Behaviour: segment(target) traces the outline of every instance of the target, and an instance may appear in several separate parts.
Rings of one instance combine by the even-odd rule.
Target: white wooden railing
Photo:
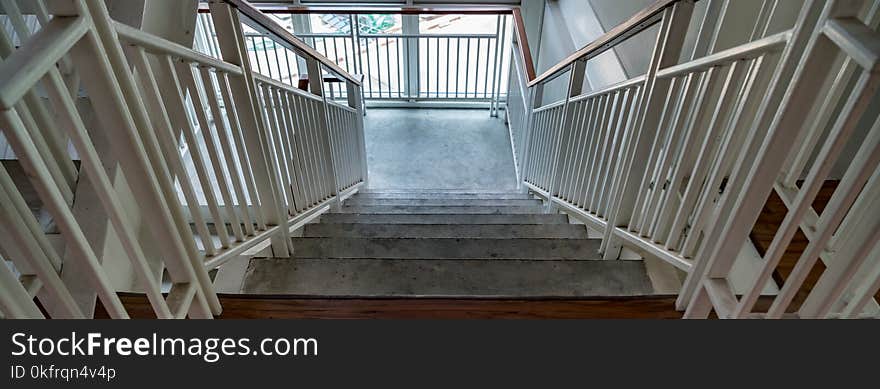
[[[720,17],[747,2],[704,0],[707,11],[697,30],[688,30],[696,2],[689,0],[660,0],[538,77],[530,77],[522,50],[514,48],[513,85],[529,85],[521,101],[508,101],[508,119],[522,185],[547,200],[549,209],[559,208],[604,234],[601,249],[605,259],[617,259],[623,246],[664,261],[688,273],[676,305],[690,318],[707,317],[713,309],[719,318],[846,317],[878,316],[880,310],[873,297],[880,286],[880,168],[880,124],[876,100],[880,51],[878,1],[806,0],[793,27],[772,34],[782,2],[764,1],[749,40],[727,50],[714,50],[721,30]],[[587,62],[633,35],[657,33],[654,51],[645,74],[598,90],[582,91]],[[744,292],[735,293],[731,283],[733,265],[773,190],[784,200],[788,213]],[[799,228],[810,241],[778,293],[764,310],[755,306]],[[845,166],[837,189],[822,213],[813,209],[813,200],[835,166]],[[566,96],[550,103],[543,98],[547,84],[568,80]],[[812,288],[803,283],[819,259],[827,268]],[[693,55],[681,55],[688,34],[696,34]],[[808,294],[802,304],[792,307],[792,299],[800,292]],[[842,153],[848,145],[857,150],[853,156]]]
[[[289,232],[338,204],[365,184],[366,178],[360,81],[292,36],[244,1],[211,1],[210,9],[223,59],[218,59],[111,20],[103,1],[87,0],[17,2],[4,0],[0,6],[15,30],[0,30],[0,128],[37,195],[0,166],[0,251],[0,312],[5,317],[91,317],[96,295],[111,318],[129,317],[104,263],[109,245],[119,244],[158,318],[211,318],[222,309],[207,272],[233,258],[262,251],[281,258],[290,255]],[[260,31],[308,64],[309,79],[322,80],[326,72],[345,83],[348,99],[344,104],[326,99],[321,81],[312,82],[308,91],[255,74],[243,48],[243,26]],[[28,200],[49,211],[56,232],[37,222]],[[89,104],[79,102],[84,94]]]

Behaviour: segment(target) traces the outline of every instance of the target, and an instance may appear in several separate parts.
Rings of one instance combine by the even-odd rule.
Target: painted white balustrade
[[[107,263],[107,244],[118,244],[158,318],[210,318],[222,312],[208,272],[239,255],[262,251],[281,258],[290,254],[289,232],[340,203],[364,185],[366,178],[360,81],[290,35],[244,1],[212,2],[210,16],[217,34],[218,57],[211,57],[112,20],[102,1],[26,2],[0,1],[9,28],[0,29],[0,128],[16,159],[0,166],[0,257],[0,310],[5,318],[42,317],[78,318],[93,316],[96,296],[111,318],[128,318]],[[326,71],[344,82],[349,98],[343,103],[326,99],[322,82],[313,83],[307,92],[254,73],[248,54],[239,50],[246,29],[263,31],[269,38],[308,64],[308,74],[319,81]],[[6,167],[23,169],[27,183],[10,174]]]
[[[779,25],[781,1],[764,1],[748,41],[724,50],[717,50],[723,17],[747,2],[703,0],[706,11],[696,30],[689,30],[696,2],[687,0],[660,0],[537,78],[528,76],[525,66],[514,65],[512,79],[528,82],[528,99],[507,104],[512,139],[525,139],[517,165],[524,187],[546,199],[549,208],[564,211],[603,233],[602,251],[605,259],[618,259],[622,246],[659,259],[688,273],[676,305],[690,318],[707,317],[713,309],[719,318],[844,317],[878,317],[880,309],[873,297],[880,286],[880,217],[877,206],[880,121],[876,107],[880,45],[878,1],[805,0],[794,25],[780,32],[767,34]],[[656,33],[655,49],[645,73],[619,84],[583,91],[586,62],[633,36]],[[731,283],[733,266],[772,191],[784,200],[788,213],[744,292],[736,293]],[[810,242],[768,308],[758,309],[756,304],[798,229]],[[840,165],[844,170],[828,205],[820,213],[812,206],[818,191]],[[544,101],[545,88],[553,81],[568,81],[567,94],[556,101]],[[811,289],[804,282],[818,260],[827,268]],[[688,34],[693,34],[693,53],[682,53]],[[809,294],[800,305],[791,305],[799,291]],[[857,150],[851,159],[842,158],[847,145]]]

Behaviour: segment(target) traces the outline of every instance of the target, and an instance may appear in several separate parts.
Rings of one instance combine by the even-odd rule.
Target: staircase
[[[308,224],[292,238],[294,250],[290,258],[253,258],[249,264],[242,286],[243,293],[315,296],[388,297],[551,297],[630,296],[653,294],[653,290],[642,261],[603,261],[598,253],[599,239],[590,239],[584,225],[570,224],[567,215],[543,213],[542,202],[526,194],[510,192],[408,191],[361,192],[349,199],[339,211],[322,215],[318,223]]]

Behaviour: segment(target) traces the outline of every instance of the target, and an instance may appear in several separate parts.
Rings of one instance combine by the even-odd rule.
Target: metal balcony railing
[[[338,33],[296,31],[292,23],[287,27],[294,35],[350,73],[364,75],[364,98],[372,100],[474,102],[488,103],[494,113],[507,95],[510,36],[508,32],[511,8],[483,9],[479,13],[494,17],[495,33],[471,34],[406,33],[400,27],[387,31],[373,31],[361,25],[359,15],[369,12],[377,14],[405,14],[410,17],[427,14],[438,15],[453,15],[457,12],[476,12],[470,9],[423,10],[419,13],[414,9],[377,8],[363,9],[353,8],[299,7],[295,9],[283,8],[262,9],[270,15],[317,14],[333,16],[340,26]],[[301,64],[291,60],[275,43],[258,33],[246,33],[246,45],[255,65],[255,70],[264,75],[278,79],[299,79]],[[203,52],[210,55],[218,52],[214,29],[208,16],[202,13],[198,22],[197,37]],[[342,99],[346,92],[330,85],[331,96]]]

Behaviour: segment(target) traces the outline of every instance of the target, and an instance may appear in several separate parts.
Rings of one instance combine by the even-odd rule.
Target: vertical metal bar
[[[402,99],[404,95],[405,65],[404,67],[405,62],[403,60],[403,46],[402,42],[407,38],[400,38],[396,38],[397,58],[396,57],[398,84],[398,97]],[[362,83],[360,88],[356,88],[362,90],[363,85]]]
[[[388,37],[385,38],[386,45],[385,49],[386,53],[386,67],[388,87],[388,97],[391,98],[392,92],[391,72],[390,49],[390,41]]]
[[[461,64],[460,59],[460,52],[461,47],[460,43],[461,39],[460,37],[456,37],[456,57],[455,88],[455,98],[458,98],[459,84],[459,78],[462,73],[460,67]]]
[[[288,156],[287,161],[289,166],[290,180],[293,185],[295,208],[298,212],[305,210],[308,206],[306,199],[305,184],[303,180],[303,174],[299,158],[296,139],[295,118],[296,112],[291,104],[291,95],[288,91],[278,90],[280,100],[281,100],[285,114],[285,131],[283,135],[285,150]]]
[[[83,318],[84,316],[74,297],[59,276],[61,265],[60,257],[53,247],[44,244],[45,236],[41,228],[36,231],[31,226],[37,223],[34,217],[4,166],[0,163],[0,234],[0,240],[7,251],[3,254],[20,266],[22,260],[30,267],[29,271],[34,273],[42,284],[47,296],[56,302],[55,306],[49,314],[61,318]],[[28,295],[25,301],[33,302],[33,298]],[[5,262],[0,264],[4,268],[8,269]],[[21,285],[16,278],[15,284]],[[15,141],[10,140],[10,144]],[[23,223],[25,228],[21,228]]]
[[[552,165],[548,168],[550,173],[548,187],[548,205],[552,205],[552,200],[556,193],[554,193],[558,188],[561,179],[558,165],[562,164],[567,156],[561,150],[566,147],[567,139],[573,126],[569,118],[571,115],[571,98],[580,95],[584,81],[586,64],[586,61],[578,60],[571,65],[569,82],[564,103],[561,107],[559,126],[551,154]]]
[[[492,92],[492,99],[493,99],[490,111],[490,116],[498,117],[500,98],[498,94],[500,94],[500,88],[501,78],[499,74],[501,67],[503,49],[506,32],[506,25],[507,17],[499,15],[497,23],[501,23],[499,29],[496,33],[495,65],[493,69]]]
[[[0,309],[7,318],[16,319],[43,319],[44,315],[37,306],[28,292],[19,280],[6,265],[0,268]],[[0,225],[0,229],[5,228]]]
[[[228,174],[237,198],[241,199],[241,190],[233,176],[236,171],[228,141],[226,128],[216,95],[216,90],[209,72],[208,68],[200,68],[202,87],[195,90],[204,90],[214,121],[214,129],[216,133],[205,132],[205,135],[211,135],[205,138],[206,143],[210,142],[209,153],[213,153],[212,163],[215,167],[215,177],[220,185],[226,204],[227,215],[232,226],[233,232],[239,241],[244,241],[244,233],[242,229],[242,224],[249,223],[249,217],[245,217],[243,222],[236,212],[237,205],[228,186],[226,175]],[[217,150],[214,138],[220,141],[221,149]],[[246,208],[241,210],[246,214]]]
[[[281,91],[276,87],[267,88],[268,98],[272,101],[275,108],[275,118],[276,118],[273,135],[275,141],[276,153],[281,171],[281,181],[284,185],[284,190],[288,195],[287,197],[289,202],[288,209],[289,214],[293,215],[297,213],[297,198],[294,193],[296,185],[293,176],[294,173],[290,164],[292,158],[289,151],[286,146],[289,142],[287,135],[287,122],[286,115],[288,112],[282,102],[281,95]]]
[[[134,228],[127,217],[107,174],[81,119],[78,114],[73,100],[68,92],[60,75],[56,73],[49,75],[46,85],[46,92],[59,114],[58,116],[80,156],[83,166],[118,236],[121,244],[128,255],[133,265],[134,272],[145,287],[145,292],[158,318],[171,318],[171,313],[162,295],[159,283],[154,276],[140,245]]]
[[[592,184],[592,193],[590,194],[589,207],[598,213],[598,199],[603,191],[604,185],[602,172],[604,163],[609,156],[609,139],[612,137],[614,124],[617,122],[617,118],[622,114],[623,110],[620,91],[613,91],[609,95],[611,110],[600,134],[600,141],[597,145],[598,157],[595,163],[595,169],[591,168]]]
[[[22,122],[15,109],[0,112],[0,116],[8,141],[13,148],[23,167],[31,178],[35,188],[44,204],[51,212],[57,225],[67,239],[67,248],[73,251],[81,266],[85,266],[92,277],[92,282],[101,300],[111,317],[118,318],[128,318],[127,313],[123,305],[109,279],[104,272],[94,253],[57,186],[50,180],[47,167],[37,151],[35,146],[27,135]],[[82,313],[74,303],[70,305],[71,296],[67,305],[71,317],[83,317]],[[19,229],[12,229],[13,233]]]
[[[493,62],[489,58],[489,54],[492,50],[491,51],[492,46],[491,45],[492,41],[491,38],[486,38],[486,64],[484,81],[483,98],[492,98],[489,95],[489,72],[492,68]],[[490,115],[491,117],[492,106],[490,100]],[[493,84],[494,86],[494,79]]]
[[[370,46],[369,37],[364,37],[364,43],[366,58],[366,63],[367,67],[363,69],[364,71],[365,77],[369,86],[369,97],[373,99],[373,92],[374,90],[372,84],[372,72],[370,69],[371,66],[370,61],[370,52],[369,48]]]
[[[306,202],[305,208],[312,206],[315,202],[317,188],[314,184],[314,180],[311,160],[311,150],[309,146],[308,124],[304,102],[304,98],[296,94],[289,94],[291,110],[294,114],[295,126],[293,137],[294,144],[296,148],[296,155],[302,170],[303,179],[303,186]]]
[[[382,68],[381,63],[380,42],[379,37],[375,38],[376,51],[375,49],[376,68],[376,72],[378,87],[378,93],[380,99],[382,96]]]
[[[608,220],[608,225],[604,233],[601,248],[607,260],[617,256],[616,249],[619,245],[613,243],[613,231],[617,226],[629,221],[637,188],[636,178],[642,174],[643,160],[647,154],[645,150],[651,143],[654,134],[641,130],[645,127],[649,128],[656,123],[661,105],[657,101],[661,99],[667,86],[665,82],[657,82],[656,75],[660,68],[669,66],[678,61],[693,9],[694,4],[690,2],[680,2],[664,11],[645,81],[645,91],[639,105],[644,108],[640,111],[640,123],[627,146],[626,158],[613,185],[614,205],[609,208],[614,210],[613,215]],[[611,246],[615,250],[606,250]]]
[[[359,161],[361,177],[360,177],[365,186],[367,185],[368,177],[366,158],[365,139],[363,129],[363,115],[362,111],[364,102],[357,90],[362,87],[349,82],[347,84],[349,105],[357,111],[354,119],[356,128],[354,128],[355,134],[358,142],[357,149],[359,157]]]
[[[575,113],[572,120],[573,132],[571,139],[570,149],[569,153],[570,159],[568,165],[567,172],[564,172],[564,177],[568,177],[563,183],[564,188],[561,188],[564,194],[564,199],[575,206],[579,206],[576,197],[576,191],[580,176],[583,173],[579,166],[582,161],[582,154],[585,142],[585,123],[589,114],[593,100],[587,99],[576,102],[575,108]]]
[[[272,42],[272,46],[273,52],[275,59],[276,65],[278,72],[278,78],[276,78],[280,81],[283,81],[282,70],[282,66],[281,68],[278,52],[278,47],[279,47],[273,39]]]
[[[252,36],[249,36],[248,39],[250,39],[253,50],[254,55],[254,59],[256,63],[257,67],[256,71],[262,74],[262,69],[257,50],[256,42],[256,38]]]
[[[465,60],[466,67],[465,69],[464,98],[467,98],[469,85],[470,65],[470,44],[471,38],[467,38],[466,51],[466,62]]]
[[[185,199],[191,210],[192,220],[203,243],[203,247],[207,255],[214,255],[216,251],[213,241],[201,212],[198,211],[199,203],[192,184],[192,180],[188,176],[181,156],[178,142],[179,138],[172,132],[171,120],[163,102],[153,71],[147,60],[143,49],[137,47],[133,60],[135,67],[139,72],[144,91],[145,103],[152,108],[154,115],[153,123],[159,127],[156,131],[159,141],[159,145],[176,175]]]
[[[438,98],[440,97],[440,86],[439,71],[440,63],[439,59],[440,55],[440,39],[438,36],[435,40],[435,55],[436,61],[434,61],[435,65],[435,97]]]
[[[603,185],[596,211],[596,215],[600,217],[605,217],[608,212],[607,208],[610,191],[610,183],[612,182],[614,171],[626,133],[631,126],[637,107],[636,103],[639,99],[640,86],[634,86],[626,90],[623,114],[614,129],[614,136],[609,157],[608,163],[603,174]]]
[[[588,179],[586,166],[589,162],[589,147],[593,136],[595,119],[600,111],[601,96],[590,97],[586,102],[584,116],[580,124],[582,136],[578,141],[578,151],[576,155],[577,164],[575,168],[577,174],[572,192],[572,202],[581,208],[588,212],[593,212],[583,200],[585,195],[587,178]]]
[[[218,79],[219,87],[226,111],[227,118],[236,152],[238,156],[238,163],[242,175],[244,186],[247,190],[247,196],[253,205],[254,213],[254,218],[259,229],[264,230],[267,228],[263,219],[261,208],[251,168],[251,162],[246,150],[239,122],[237,110],[232,100],[226,73],[218,73]],[[248,219],[246,228],[253,235],[253,223]],[[249,207],[248,201],[242,197],[242,207]]]
[[[238,115],[257,189],[263,218],[267,225],[280,225],[286,222],[286,217],[280,205],[281,199],[277,182],[272,172],[274,168],[274,159],[271,157],[266,139],[266,123],[258,110],[259,104],[256,83],[251,72],[251,65],[246,53],[241,50],[244,45],[243,33],[237,11],[227,3],[210,3],[211,14],[218,33],[218,41],[225,61],[242,67],[243,75],[228,78],[231,93]],[[272,255],[276,257],[288,257],[290,252],[290,242],[286,229],[272,236]]]
[[[268,52],[268,48],[266,42],[266,37],[264,36],[260,36],[261,40],[262,50],[267,68],[268,76],[271,78],[275,77],[274,76],[271,67],[271,63],[269,59]],[[274,40],[273,43],[274,45]]]
[[[476,38],[477,42],[476,55],[475,74],[474,95],[474,99],[478,98],[479,75],[480,67],[481,52],[482,38]]]
[[[209,42],[210,46],[214,49],[215,56],[219,58],[220,54],[217,39],[217,34],[212,21],[205,16],[206,24],[210,28]]]
[[[767,136],[749,140],[747,150],[738,160],[727,186],[733,188],[722,203],[720,222],[711,229],[699,254],[704,259],[695,262],[675,303],[678,308],[695,306],[704,280],[710,275],[725,274],[731,270],[734,260],[764,204],[778,177],[778,169],[784,165],[788,153],[759,152],[763,150],[784,150],[786,145],[803,127],[805,118],[801,110],[792,108],[809,106],[817,94],[820,86],[815,80],[820,80],[827,76],[837,49],[830,40],[814,39],[814,30],[821,19],[837,6],[853,6],[857,3],[839,2],[826,9],[823,2],[808,2],[800,14],[788,44],[783,51],[780,64],[756,117],[754,127],[769,129]],[[806,73],[811,77],[802,77]]]
[[[172,106],[178,109],[177,115],[183,123],[177,123],[182,128],[184,137],[189,147],[195,170],[209,209],[222,247],[229,248],[229,236],[222,218],[213,189],[210,185],[210,178],[202,156],[191,120],[187,115],[185,94],[179,78],[185,75],[186,71],[191,71],[188,64],[181,65],[179,74],[170,57],[164,56],[161,61],[170,77],[170,81],[175,88],[177,93],[171,93],[173,101]],[[191,208],[190,212],[198,212],[198,204]]]
[[[240,225],[237,220],[237,216],[234,211],[232,198],[224,176],[224,170],[214,141],[215,137],[212,127],[207,118],[207,107],[202,95],[203,91],[193,74],[193,70],[190,64],[179,63],[178,68],[184,82],[190,93],[189,95],[193,105],[195,115],[202,133],[202,138],[205,145],[219,190],[224,203],[223,207],[236,239],[242,241],[243,237]],[[220,215],[215,215],[221,217],[215,220],[215,226],[219,232],[221,228],[218,224],[223,224],[222,231],[226,231],[225,225],[227,221]],[[193,143],[190,147],[199,148],[198,143]],[[210,176],[206,176],[206,180],[210,180]],[[224,248],[229,246],[228,240]],[[213,187],[209,186],[212,192]]]
[[[450,84],[449,80],[450,76],[450,65],[451,63],[450,58],[450,54],[451,38],[446,38],[446,77],[445,98],[449,98],[449,89]]]
[[[571,126],[569,132],[564,140],[562,154],[564,161],[561,165],[559,174],[560,180],[558,191],[558,198],[567,202],[570,198],[567,192],[568,186],[572,182],[571,171],[571,165],[575,162],[574,157],[576,150],[579,145],[576,140],[579,135],[579,127],[577,123],[582,110],[583,102],[571,102],[571,114],[569,120]]]

